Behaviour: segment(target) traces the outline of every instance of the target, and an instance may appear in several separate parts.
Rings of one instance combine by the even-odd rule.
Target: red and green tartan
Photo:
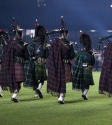
[[[71,65],[69,64],[64,64],[65,70],[65,82],[67,83],[68,82],[72,82],[72,78]]]
[[[24,64],[16,63],[14,64],[15,72],[15,77],[17,82],[24,82],[25,81],[25,77]]]
[[[53,42],[50,48],[50,51],[48,59],[48,72],[47,87],[47,93],[49,93],[54,96],[59,96],[59,93],[66,93],[66,89],[65,78],[65,69],[63,60],[61,55],[62,55],[61,51],[62,45],[59,38],[56,38]]]
[[[3,88],[9,87],[10,88],[10,92],[14,92],[15,89],[19,90],[18,89],[18,87],[15,76],[14,60],[14,52],[16,48],[18,51],[21,51],[22,47],[18,44],[17,43],[16,41],[8,41],[6,46],[5,44],[3,47],[2,63],[1,66],[1,72],[2,70],[1,75],[0,84],[2,87]]]
[[[112,95],[112,42],[109,42],[107,47],[104,53],[104,57],[101,73],[99,83],[99,94],[107,94],[110,98]]]

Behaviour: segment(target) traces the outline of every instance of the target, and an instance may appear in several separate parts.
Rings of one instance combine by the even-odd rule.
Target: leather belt
[[[25,62],[24,58],[20,57],[16,57],[15,55],[15,63],[24,63]]]
[[[35,62],[34,60],[34,64],[43,64],[47,61],[45,60],[47,59],[39,57]]]
[[[92,66],[93,65],[88,65],[87,63],[84,63],[82,64],[83,68],[90,68],[91,70]]]
[[[70,63],[70,60],[66,59],[63,59],[63,62],[67,64]]]

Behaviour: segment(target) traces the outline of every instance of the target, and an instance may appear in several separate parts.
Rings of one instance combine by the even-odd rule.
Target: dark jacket
[[[17,42],[23,49],[20,51],[19,52],[16,48],[14,54],[16,57],[21,57],[25,59],[25,60],[28,59],[29,55],[27,47],[28,44],[24,43],[23,41],[18,39]]]
[[[73,47],[72,43],[63,38],[61,40],[64,45],[63,47],[62,45],[62,58],[65,59],[69,59],[70,60],[74,58],[75,56],[74,48]],[[66,46],[66,47],[65,48],[65,46]],[[65,49],[66,48],[68,49]]]

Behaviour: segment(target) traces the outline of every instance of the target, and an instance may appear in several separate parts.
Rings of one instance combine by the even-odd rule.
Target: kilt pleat
[[[36,64],[35,67],[35,79],[36,81],[41,80],[47,80],[47,76],[46,71],[45,64]]]
[[[83,71],[83,79],[84,85],[94,85],[94,82],[92,74],[92,70],[88,68],[84,68]]]
[[[25,76],[24,65],[23,64],[15,63],[15,77],[17,82],[21,82],[25,81]]]
[[[65,68],[65,82],[72,82],[72,77],[71,66],[68,64],[64,64]]]

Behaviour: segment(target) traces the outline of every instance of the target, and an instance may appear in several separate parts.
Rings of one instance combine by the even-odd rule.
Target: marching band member
[[[74,60],[73,73],[73,80],[72,85],[73,89],[78,90],[82,90],[82,98],[83,96],[84,100],[88,100],[87,94],[89,89],[90,85],[94,85],[94,82],[92,74],[92,67],[94,66],[95,62],[94,53],[93,53],[90,51],[92,47],[92,41],[89,35],[84,33],[82,33],[80,37],[80,41],[83,47],[84,48],[80,51],[78,53]]]
[[[73,43],[67,40],[68,38],[68,30],[61,30],[60,34],[60,38],[55,38],[51,45],[50,50],[48,61],[48,72],[47,89],[47,93],[49,93],[54,96],[58,96],[58,103],[62,104],[66,103],[64,102],[64,98],[66,93],[66,84],[67,82],[71,82],[72,80],[71,64],[70,60],[74,58],[75,56],[74,49],[72,44]]]
[[[46,43],[46,30],[44,26],[39,25],[35,27],[35,37],[34,41],[33,41],[28,45],[29,59],[24,63],[26,63],[25,66],[26,78],[26,82],[24,82],[24,87],[32,87],[35,91],[35,97],[38,97],[43,98],[43,96],[41,90],[41,89],[43,85],[45,80],[47,80],[46,68],[45,63],[46,65],[46,60],[49,54],[49,50],[48,48],[49,44]]]

